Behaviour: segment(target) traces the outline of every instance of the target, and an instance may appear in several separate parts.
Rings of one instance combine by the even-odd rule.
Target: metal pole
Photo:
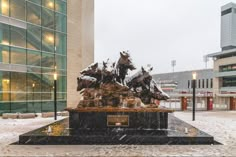
[[[193,113],[193,121],[195,121],[195,89],[196,85],[196,81],[194,78],[193,83],[193,101],[192,99],[193,103],[192,109]]]
[[[57,120],[57,98],[56,94],[57,88],[57,80],[54,80],[54,119]]]
[[[34,113],[35,113],[34,100],[34,86],[33,88],[33,105]]]

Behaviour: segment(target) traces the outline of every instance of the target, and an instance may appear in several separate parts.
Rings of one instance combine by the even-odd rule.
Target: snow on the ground
[[[9,145],[9,144],[18,140],[18,136],[23,133],[27,132],[53,122],[53,118],[41,118],[21,120],[20,119],[14,120],[10,119],[4,120],[0,118],[0,156],[84,156],[146,156],[236,156],[236,111],[219,111],[215,112],[211,111],[212,112],[196,112],[196,121],[192,121],[192,112],[175,112],[174,115],[179,118],[185,121],[209,134],[214,136],[216,141],[223,143],[225,145],[63,145],[56,146],[50,145]]]

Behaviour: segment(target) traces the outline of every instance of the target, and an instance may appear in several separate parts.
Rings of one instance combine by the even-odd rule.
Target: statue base
[[[86,144],[91,145],[98,144],[103,145],[126,144],[147,145],[162,144],[173,145],[208,144],[218,144],[213,137],[194,127],[182,121],[170,114],[171,110],[147,108],[136,108],[132,109],[128,108],[83,108],[79,109],[67,109],[70,113],[70,117],[60,121],[50,124],[46,126],[19,136],[19,140],[18,144],[29,145],[48,145],[66,145],[70,144],[84,145]]]

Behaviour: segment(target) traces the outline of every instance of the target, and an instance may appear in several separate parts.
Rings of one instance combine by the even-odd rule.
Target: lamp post
[[[34,93],[35,83],[32,84],[33,96],[33,108],[35,114],[34,101]]]
[[[56,93],[57,89],[57,74],[55,71],[54,76],[54,119],[57,120],[57,97]]]
[[[192,75],[192,80],[193,78],[192,82],[193,94],[193,101],[192,99],[193,103],[192,109],[193,115],[192,119],[193,118],[192,120],[195,121],[195,93],[196,83],[196,79],[197,75],[195,71]]]

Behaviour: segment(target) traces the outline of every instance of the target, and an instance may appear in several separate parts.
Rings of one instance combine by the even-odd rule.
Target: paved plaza
[[[12,143],[17,141],[20,134],[21,134],[40,127],[50,123],[54,121],[53,118],[41,118],[40,116],[34,119],[4,119],[0,118],[0,156],[136,156],[134,157],[143,156],[236,156],[236,111],[212,111],[208,112],[196,112],[196,121],[192,121],[192,112],[175,112],[174,115],[179,118],[204,131],[209,134],[214,136],[215,140],[223,144],[224,145],[61,145],[57,146],[53,145],[9,145]],[[66,117],[60,117],[57,119],[61,119]]]

